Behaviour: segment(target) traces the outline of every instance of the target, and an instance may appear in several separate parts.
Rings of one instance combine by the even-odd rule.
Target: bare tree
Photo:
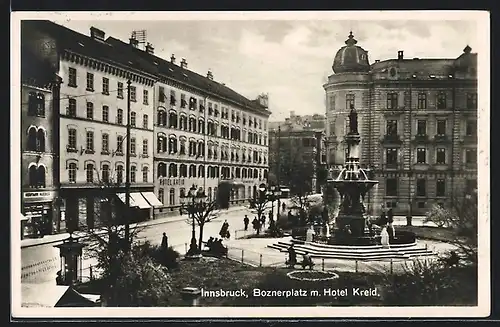
[[[248,201],[250,203],[249,207],[253,212],[257,214],[259,221],[262,216],[263,216],[269,202],[269,199],[266,193],[266,191],[258,190],[257,189],[258,195]]]
[[[199,251],[203,250],[202,249],[203,239],[203,235],[205,224],[214,219],[220,216],[220,212],[217,200],[213,200],[205,201],[203,200],[199,202],[195,201],[189,204],[183,205],[182,212],[187,212],[188,216],[186,219],[186,223],[192,226],[194,222],[194,224],[198,226],[199,230],[199,237],[197,246]]]
[[[455,237],[452,241],[454,245],[458,248],[464,260],[469,263],[477,263],[478,229],[478,206],[477,189],[467,192],[454,192],[450,198],[449,202],[444,206],[435,205],[427,214],[426,222],[432,222],[441,227],[453,229]]]

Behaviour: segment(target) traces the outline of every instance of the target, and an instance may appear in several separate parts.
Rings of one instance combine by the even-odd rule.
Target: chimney
[[[152,44],[148,42],[145,48],[145,51],[149,54],[154,54],[154,48]]]
[[[138,48],[139,42],[137,39],[131,38],[129,39],[130,43],[130,46],[131,44],[134,48]]]
[[[188,64],[187,63],[186,59],[184,58],[182,58],[181,63],[181,68],[186,69],[187,69]]]
[[[398,60],[403,60],[404,56],[403,55],[403,51],[401,50],[399,51],[398,52]]]
[[[90,34],[91,38],[97,40],[104,41],[105,36],[105,32],[92,26],[90,29]]]
[[[172,54],[170,58],[170,62],[173,64],[175,64],[175,61],[176,59],[174,54]]]
[[[213,80],[213,74],[211,70],[208,70],[207,74],[207,78],[210,80]]]

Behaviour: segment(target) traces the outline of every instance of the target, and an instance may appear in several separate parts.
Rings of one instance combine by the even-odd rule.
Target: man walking
[[[168,238],[165,232],[163,232],[162,243],[161,241],[161,246],[163,249],[167,249],[168,247]]]
[[[249,220],[248,216],[246,215],[245,214],[244,221],[244,230],[246,231],[248,230]]]

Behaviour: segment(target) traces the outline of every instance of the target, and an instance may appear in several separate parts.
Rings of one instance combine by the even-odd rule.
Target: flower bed
[[[310,282],[320,281],[331,280],[339,278],[339,275],[331,271],[306,270],[296,270],[291,272],[287,273],[287,276],[291,279],[303,281],[312,281]]]

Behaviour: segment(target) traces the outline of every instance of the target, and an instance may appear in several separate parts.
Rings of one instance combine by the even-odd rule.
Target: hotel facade
[[[59,224],[71,229],[94,228],[98,213],[105,212],[102,198],[116,193],[125,204],[125,165],[128,83],[130,79],[130,117],[131,133],[130,156],[131,206],[138,221],[175,212],[180,208],[180,196],[192,186],[203,187],[209,197],[214,198],[220,179],[231,179],[238,186],[232,196],[232,203],[243,202],[267,179],[267,120],[270,114],[267,108],[267,95],[262,95],[256,100],[249,100],[224,85],[214,81],[212,73],[202,76],[188,70],[185,60],[178,65],[155,56],[153,47],[149,43],[144,50],[139,49],[137,40],[131,39],[129,44],[105,35],[105,31],[91,27],[89,37],[48,21],[22,21],[22,44],[33,52],[37,58],[49,62],[51,67],[62,79],[58,111],[54,118],[59,121],[54,146],[58,159],[58,180],[55,184],[60,202]],[[62,227],[53,232],[64,232]]]
[[[450,200],[452,194],[460,195],[462,191],[471,192],[477,188],[477,56],[468,45],[458,57],[447,59],[431,59],[419,58],[405,59],[403,51],[398,51],[397,59],[390,59],[369,64],[367,51],[356,45],[357,41],[351,33],[344,45],[336,54],[332,68],[334,72],[323,86],[326,93],[326,112],[327,160],[330,167],[335,168],[344,163],[346,147],[343,138],[348,130],[348,114],[352,107],[358,112],[361,140],[361,165],[372,168],[379,183],[367,199],[369,212],[378,213],[382,205],[393,208],[396,214],[422,215],[435,204],[444,205]]]

